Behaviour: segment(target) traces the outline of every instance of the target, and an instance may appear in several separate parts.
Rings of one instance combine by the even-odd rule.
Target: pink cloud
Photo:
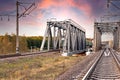
[[[69,19],[69,18],[72,19],[78,23],[82,26],[89,26],[84,24],[89,24],[91,23],[91,19],[87,17],[93,16],[92,15],[92,9],[91,5],[87,2],[82,0],[76,1],[78,0],[63,0],[65,1],[57,0],[43,0],[39,3],[38,8],[38,9],[43,10],[47,10],[45,11],[51,12],[46,15],[53,15],[50,17],[55,17],[55,18],[60,20]],[[81,14],[71,10],[72,6],[73,8],[77,8],[81,12],[84,14],[81,15],[79,15]],[[44,15],[46,14],[42,13],[39,13],[38,17],[40,18]]]
[[[85,2],[82,0],[81,0],[77,2],[73,0],[67,0],[63,1],[59,0],[43,0],[39,3],[38,8],[39,9],[50,9],[54,7],[55,7],[59,9],[59,8],[63,8],[64,9],[70,7],[68,8],[72,7],[76,8],[83,12],[84,14],[88,16],[92,14],[91,10],[92,11],[90,4],[89,6],[89,3]]]
[[[37,17],[39,19],[41,19],[43,16],[43,14],[38,14]]]
[[[81,1],[80,4],[76,3],[73,5],[77,7],[75,8],[78,8],[83,11],[85,15],[89,15],[88,16],[92,14],[91,10],[92,12],[92,10],[90,5],[86,3],[83,4]]]
[[[72,19],[79,24],[84,27],[87,26],[85,27],[90,27],[87,25],[91,25],[91,19],[87,19],[89,18],[87,17],[92,15],[92,11],[91,7],[89,3],[82,0],[80,0],[77,2],[74,0],[63,0],[65,1],[59,0],[41,0],[43,1],[39,2],[38,7],[38,9],[36,13],[37,14],[36,17],[38,20],[33,21],[35,22],[29,22],[25,24],[33,26],[39,26],[40,28],[40,25],[42,30],[43,26],[43,25],[46,26],[43,22],[46,22],[42,20],[45,19],[47,19],[45,20],[52,18],[56,18],[58,20]],[[77,8],[81,13],[82,11],[82,14],[78,12],[78,13],[71,9],[72,8]],[[40,22],[37,22],[38,21]]]
[[[45,9],[53,5],[55,5],[55,2],[52,0],[43,0],[39,3],[38,8],[43,9]]]

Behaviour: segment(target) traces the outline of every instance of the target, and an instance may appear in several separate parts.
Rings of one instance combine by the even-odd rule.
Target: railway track
[[[120,80],[120,63],[116,55],[115,54],[112,49],[106,48],[97,59],[94,64],[93,64],[85,75],[82,80]]]
[[[56,52],[54,53],[61,51],[59,50],[52,50],[48,51],[39,52],[31,53],[27,53],[15,54],[10,54],[4,55],[0,55],[0,59],[12,58],[17,57],[21,57],[28,56],[37,55],[45,53],[52,53]]]

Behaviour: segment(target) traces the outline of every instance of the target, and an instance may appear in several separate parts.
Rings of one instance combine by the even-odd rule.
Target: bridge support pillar
[[[97,26],[99,25],[96,23],[94,23],[94,42],[93,47],[94,51],[96,51],[100,49],[101,47],[101,34],[98,29]]]
[[[116,23],[118,24],[118,49],[120,52],[120,22]]]
[[[118,46],[118,29],[117,31],[113,33],[114,37],[114,44],[113,49],[117,50]]]
[[[117,26],[117,30],[113,33],[114,37],[113,42],[114,42],[113,49],[118,50],[120,50],[120,22],[118,22],[116,28]]]

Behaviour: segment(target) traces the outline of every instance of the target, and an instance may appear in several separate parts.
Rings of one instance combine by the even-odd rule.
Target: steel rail
[[[93,64],[85,75],[82,80],[88,80],[91,75],[95,69],[98,64],[98,63],[102,56],[105,50],[105,48],[103,51]],[[115,62],[119,70],[120,70],[120,62],[116,54],[114,53],[112,49],[108,48],[108,49],[112,55],[114,60],[115,60]]]
[[[0,55],[0,59],[10,58],[15,57],[25,56],[34,55],[43,54],[44,53],[55,52],[59,51],[60,53],[60,50],[51,50],[49,51],[45,51],[39,52],[29,53],[25,54],[27,53],[23,54],[10,54],[4,55]]]
[[[120,71],[120,62],[116,54],[117,53],[114,53],[110,48],[110,50],[112,54],[112,56],[113,56],[115,61],[118,66],[118,67]]]
[[[105,48],[101,53],[100,55],[95,61],[88,71],[82,79],[83,80],[87,80],[88,78],[94,70],[96,66],[101,58],[105,50]]]

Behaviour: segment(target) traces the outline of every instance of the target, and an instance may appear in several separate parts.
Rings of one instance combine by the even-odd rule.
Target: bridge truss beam
[[[42,44],[40,50],[43,50],[45,48],[45,44],[47,41],[47,50],[51,50],[52,48],[52,50],[61,49],[63,53],[63,54],[68,55],[70,55],[74,53],[79,53],[85,51],[86,48],[85,44],[86,45],[85,29],[84,29],[79,25],[73,21],[69,19],[70,20],[62,21],[49,21],[47,22],[47,26],[44,37],[43,38]]]
[[[93,48],[94,46],[94,51],[96,51],[100,49],[101,47],[101,32],[99,32],[99,30],[97,28],[98,24],[96,22],[94,25],[94,43]]]
[[[94,25],[94,46],[93,44],[94,51],[96,51],[100,49],[101,47],[101,37],[102,33],[109,32],[113,33],[113,49],[118,50],[120,50],[120,22],[95,22]]]

